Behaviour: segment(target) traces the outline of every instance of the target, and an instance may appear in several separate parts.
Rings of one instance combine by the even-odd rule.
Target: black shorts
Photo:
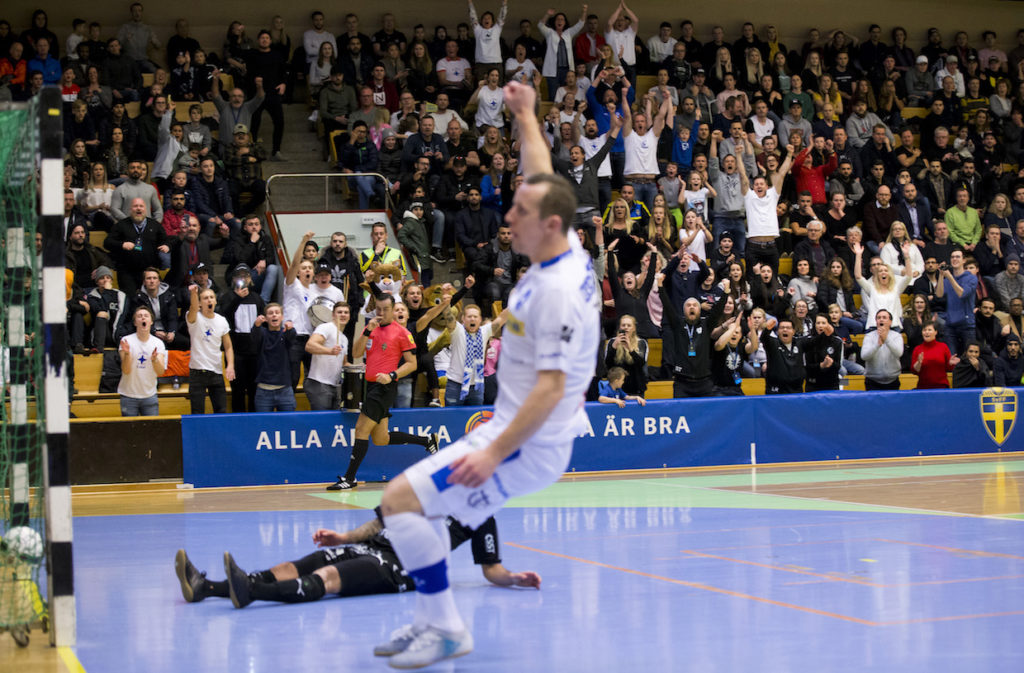
[[[374,381],[367,381],[365,398],[362,405],[361,413],[377,423],[391,416],[390,409],[395,403],[397,394],[397,381],[386,384],[381,384]]]
[[[374,548],[367,545],[359,544],[317,551],[294,563],[300,575],[311,574],[317,569],[328,566],[334,566],[339,574],[342,585],[338,595],[342,597],[404,592],[415,588],[411,579],[402,571],[399,560],[393,552]]]

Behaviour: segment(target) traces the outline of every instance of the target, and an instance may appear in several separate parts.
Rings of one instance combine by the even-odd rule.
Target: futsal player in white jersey
[[[473,639],[457,611],[448,580],[449,547],[444,517],[451,514],[475,529],[512,497],[534,492],[556,481],[568,467],[574,440],[585,426],[584,396],[593,375],[598,343],[600,294],[592,274],[590,257],[568,231],[576,206],[574,190],[566,180],[553,174],[550,154],[534,115],[536,91],[515,81],[505,87],[505,100],[520,126],[523,146],[521,162],[526,181],[517,191],[506,221],[512,231],[512,248],[530,258],[532,265],[509,296],[498,374],[499,391],[492,419],[440,452],[412,466],[388,484],[381,505],[392,545],[418,590],[414,622],[392,634],[392,640],[374,649],[377,656],[390,656],[389,663],[394,668],[416,668],[472,652]]]

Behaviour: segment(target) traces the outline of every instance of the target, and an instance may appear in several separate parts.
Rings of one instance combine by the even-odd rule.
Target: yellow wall
[[[824,32],[837,27],[864,37],[871,22],[879,23],[886,34],[893,25],[907,26],[912,48],[922,46],[928,26],[939,27],[948,45],[957,29],[969,31],[972,46],[981,47],[980,31],[990,28],[998,31],[1001,48],[1013,48],[1016,30],[1024,26],[1024,5],[1006,0],[981,0],[939,3],[932,0],[826,0],[752,4],[735,0],[715,0],[713,20],[695,4],[684,12],[676,0],[649,0],[630,3],[641,19],[641,35],[644,39],[657,32],[657,25],[665,19],[677,26],[684,17],[695,21],[698,40],[707,40],[713,23],[722,24],[729,40],[737,38],[743,21],[749,20],[759,27],[768,22],[777,25],[784,42],[791,48],[799,48],[808,29],[814,25]],[[413,25],[422,22],[431,36],[434,24],[445,24],[452,34],[458,22],[467,20],[465,5],[461,0],[389,0],[381,4],[308,2],[292,3],[285,7],[265,0],[251,0],[242,7],[228,9],[222,4],[145,3],[145,20],[156,28],[162,41],[173,34],[175,20],[183,15],[191,21],[193,34],[207,50],[219,50],[229,22],[236,19],[245,22],[249,36],[268,26],[273,14],[282,13],[295,45],[299,42],[313,8],[319,8],[327,14],[327,28],[341,33],[343,14],[351,9],[360,15],[362,32],[371,34],[380,28],[379,6],[396,14],[398,28],[410,36]],[[0,15],[11,23],[18,32],[27,27],[33,11],[40,6],[48,12],[50,29],[61,39],[61,52],[73,18],[102,22],[104,37],[114,36],[119,25],[127,20],[129,2],[82,3],[78,0],[51,0],[43,2],[4,2]],[[580,11],[580,4],[511,0],[505,36],[509,41],[518,35],[518,21],[524,17],[536,22],[550,5],[576,19]],[[614,8],[615,2],[591,3],[591,11],[605,19]],[[499,0],[479,0],[478,11],[498,10]]]

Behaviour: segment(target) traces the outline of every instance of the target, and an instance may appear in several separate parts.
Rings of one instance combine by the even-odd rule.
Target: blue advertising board
[[[596,403],[585,405],[589,425],[575,442],[570,471],[592,471],[787,462],[1024,450],[1024,433],[1013,433],[1017,410],[1017,393],[1011,389],[873,393],[840,392],[797,395],[650,401],[644,408],[632,402],[624,408]],[[184,481],[198,487],[240,486],[328,482],[345,471],[350,456],[357,414],[353,412],[297,412],[182,416]],[[442,448],[489,419],[491,411],[483,407],[393,410],[390,428],[416,434],[439,433]],[[388,480],[425,455],[418,446],[371,446],[357,478],[364,480]]]

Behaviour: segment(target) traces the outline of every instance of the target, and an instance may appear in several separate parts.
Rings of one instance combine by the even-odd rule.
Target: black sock
[[[359,466],[364,459],[368,451],[369,443],[369,439],[355,439],[353,446],[349,465],[344,478],[350,483],[354,483]]]
[[[394,445],[411,444],[426,447],[430,442],[430,438],[403,432],[393,431],[389,431],[389,445]]]
[[[205,580],[205,588],[207,593],[212,596],[225,598],[229,597],[228,580],[216,581]]]
[[[324,582],[320,576],[314,574],[301,576],[297,579],[268,583],[253,583],[251,590],[251,594],[254,599],[268,601],[295,603],[315,601],[320,599],[326,594]]]
[[[262,571],[256,571],[249,573],[249,577],[255,582],[262,583],[272,583],[278,581],[271,570],[264,570]]]

